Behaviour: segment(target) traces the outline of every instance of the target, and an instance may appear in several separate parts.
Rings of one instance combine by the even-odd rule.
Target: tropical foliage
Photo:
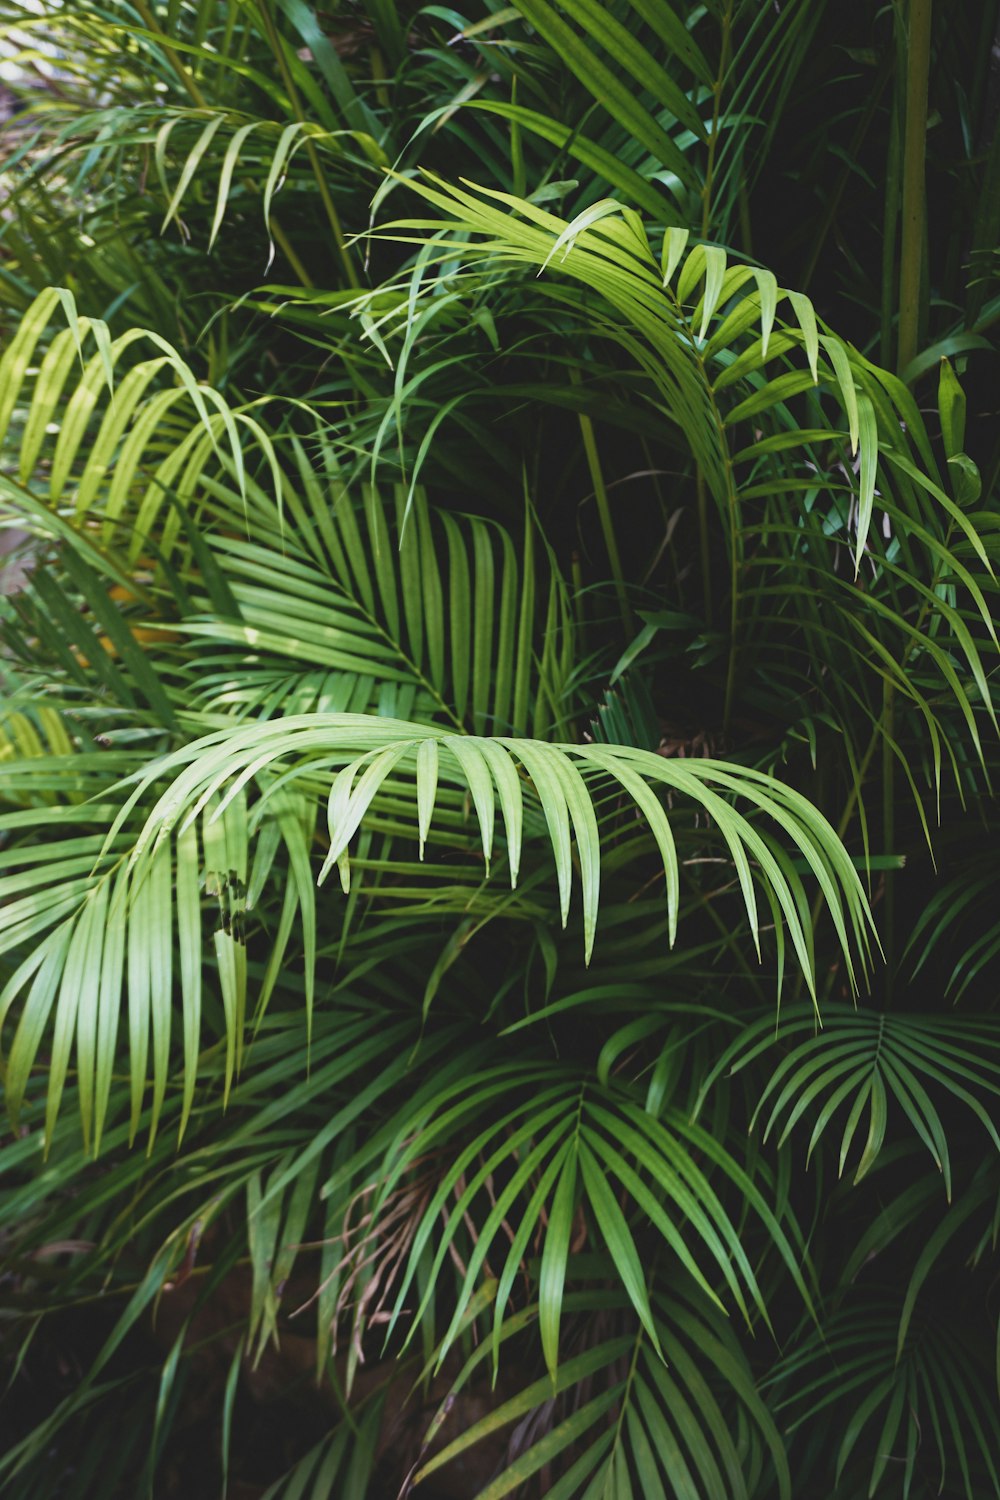
[[[0,0],[2,40],[19,73],[0,186],[0,539],[0,1064],[8,1116],[0,1147],[0,1492],[21,1497],[461,1497],[572,1500],[908,1500],[1000,1494],[997,1268],[1000,1162],[994,827],[1000,449],[992,416],[1000,211],[1000,97],[989,60],[1000,8],[914,0],[887,8],[746,0],[477,0],[463,10],[399,0],[52,0],[35,11]]]

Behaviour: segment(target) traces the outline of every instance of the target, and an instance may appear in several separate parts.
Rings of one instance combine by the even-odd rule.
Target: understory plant
[[[52,0],[36,13],[0,0],[0,34],[15,77],[0,191],[0,1066],[6,1113],[0,1151],[0,1493],[28,1500],[229,1495],[230,1500],[631,1500],[978,1500],[1000,1492],[997,1267],[1000,1179],[995,827],[998,507],[995,402],[1000,95],[988,65],[999,5],[730,0],[477,0],[462,10],[401,0]]]

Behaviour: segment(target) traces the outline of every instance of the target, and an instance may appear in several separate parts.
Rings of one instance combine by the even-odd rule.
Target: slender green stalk
[[[738,193],[738,198],[740,233],[743,252],[748,256],[753,256],[753,249],[749,194],[748,194],[745,180],[740,182]]]
[[[891,368],[893,356],[893,339],[896,305],[897,263],[897,236],[900,207],[899,201],[900,125],[897,111],[893,108],[890,121],[887,161],[881,260],[880,329],[879,358],[886,368]]]
[[[724,699],[723,722],[723,733],[728,736],[731,727],[736,691],[740,602],[739,583],[739,567],[734,544],[734,549],[731,566],[730,621],[730,643]]]
[[[513,192],[518,196],[524,196],[527,190],[527,182],[521,129],[516,119],[512,118],[510,124],[511,165]],[[517,76],[512,79],[511,92],[511,106],[517,106]]]
[[[711,224],[712,194],[718,139],[722,89],[729,67],[731,53],[733,0],[728,0],[721,20],[722,36],[719,71],[713,85],[713,105],[712,122],[708,145],[708,154],[704,184],[702,190],[702,220],[701,231],[703,238],[708,236]]]
[[[580,655],[584,654],[585,627],[584,592],[581,558],[578,551],[574,550],[571,557],[571,574],[573,589],[573,615],[580,645]]]
[[[163,51],[176,75],[197,108],[207,108],[207,102],[190,70],[185,67],[176,51],[169,43],[166,34],[156,20],[146,0],[134,0],[136,10],[141,18],[146,29],[160,37]]]
[[[313,141],[306,136],[305,146],[322,205],[331,228],[348,283],[352,289],[359,289],[360,283],[348,250],[338,215]],[[295,117],[299,123],[306,124],[306,117],[287,60],[282,40],[275,26],[266,0],[258,0],[258,8],[268,40],[275,56]]]
[[[897,368],[901,375],[917,355],[921,307],[921,285],[924,259],[925,171],[929,71],[933,0],[909,0],[906,45],[906,102],[902,162],[902,211]],[[891,740],[895,714],[895,688],[886,680],[882,716],[883,735],[882,778],[883,818],[883,848],[890,854],[895,837],[895,757]],[[885,872],[884,918],[886,973],[886,1001],[891,1000],[895,951],[893,875]]]
[[[696,485],[699,545],[702,581],[703,609],[706,620],[710,620],[712,613],[712,600],[711,571],[709,554],[708,507],[707,488],[703,471],[699,464],[696,474]]]
[[[632,619],[609,501],[591,419],[585,413],[579,412],[579,422],[588,468],[597,504],[601,527],[623,623],[627,631],[632,628]],[[570,372],[572,383],[576,385],[581,383],[580,372],[572,366]]]
[[[310,289],[314,287],[314,282],[309,275],[284,229],[272,214],[270,220],[270,228],[275,241],[281,249],[304,287]]]
[[[380,105],[388,111],[391,106],[389,92],[387,86],[387,76],[385,62],[380,48],[373,45],[369,51],[372,77],[376,84],[376,96]]]
[[[925,184],[925,164],[932,9],[933,0],[909,0],[906,57],[906,105],[902,170],[902,232],[900,262],[899,316],[897,369],[901,372],[911,363],[917,353],[923,252]]]
[[[886,855],[894,853],[895,833],[895,762],[894,739],[895,717],[895,688],[885,680],[883,705],[882,778],[883,812],[882,827],[883,850]],[[887,1005],[892,999],[896,947],[894,929],[895,889],[893,872],[887,869],[884,873],[883,922],[883,949],[885,957],[885,1000]]]

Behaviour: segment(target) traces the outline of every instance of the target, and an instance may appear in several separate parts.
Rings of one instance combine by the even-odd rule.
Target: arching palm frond
[[[449,1086],[430,1098],[389,1148],[372,1205],[372,1221],[378,1226],[387,1205],[420,1165],[442,1150],[451,1158],[415,1221],[406,1262],[386,1312],[389,1336],[405,1315],[421,1278],[427,1279],[414,1330],[429,1307],[449,1256],[461,1267],[461,1282],[437,1356],[442,1362],[460,1333],[484,1272],[497,1283],[490,1313],[496,1337],[500,1339],[511,1297],[528,1254],[539,1255],[540,1340],[545,1363],[554,1379],[560,1362],[562,1306],[571,1243],[586,1229],[588,1239],[607,1248],[612,1276],[620,1284],[659,1357],[663,1357],[641,1265],[651,1245],[665,1249],[713,1306],[735,1305],[747,1320],[768,1320],[768,1309],[743,1239],[724,1208],[724,1189],[734,1186],[763,1229],[763,1243],[775,1251],[807,1305],[810,1293],[799,1270],[798,1254],[771,1209],[769,1198],[723,1147],[673,1109],[654,1120],[625,1094],[569,1071],[560,1079],[547,1070],[519,1080],[516,1062]],[[372,1313],[362,1306],[356,1318],[361,1332]],[[513,1215],[519,1227],[512,1237],[508,1226]]]
[[[436,719],[474,730],[542,734],[570,722],[569,677],[575,650],[567,588],[529,513],[518,552],[507,530],[476,517],[431,511],[424,491],[397,486],[390,501],[368,485],[346,485],[328,452],[316,468],[296,441],[296,475],[284,478],[280,500],[249,480],[246,500],[225,484],[209,481],[218,532],[210,541],[221,584],[231,597],[230,609],[199,620],[196,610],[180,630],[200,644],[254,649],[255,670],[240,669],[240,692],[267,704],[272,716],[291,693],[336,694],[343,709],[376,709],[391,716]],[[223,706],[229,695],[216,698],[204,672],[213,658],[199,658],[199,696]],[[287,677],[289,661],[311,669],[310,681]],[[221,655],[216,683],[230,682],[226,655]],[[267,681],[267,699],[254,682]]]
[[[709,1300],[688,1285],[659,1291],[653,1283],[649,1329],[631,1326],[627,1306],[616,1293],[572,1293],[564,1299],[571,1344],[580,1345],[553,1379],[542,1376],[427,1459],[414,1475],[416,1486],[493,1434],[510,1427],[504,1464],[490,1483],[478,1491],[476,1500],[500,1500],[541,1470],[548,1476],[548,1494],[569,1500],[591,1494],[640,1495],[666,1500],[682,1496],[697,1500],[726,1496],[749,1500],[764,1473],[773,1476],[778,1497],[792,1495],[785,1451],[773,1418],[755,1388],[752,1372],[729,1326]],[[470,1356],[445,1400],[453,1399],[488,1358],[497,1359],[497,1337],[509,1339],[543,1313],[537,1305],[524,1310]],[[448,1435],[447,1403],[435,1416],[435,1428]],[[598,1342],[592,1331],[615,1330]]]
[[[655,259],[639,215],[610,199],[597,204],[569,223],[526,200],[485,189],[476,194],[433,180],[412,186],[454,224],[486,241],[472,241],[466,252],[559,271],[599,292],[627,320],[616,335],[637,357],[664,399],[672,418],[685,433],[720,508],[733,496],[734,482],[726,472],[731,455],[724,441],[724,422],[760,414],[819,383],[820,333],[811,303],[799,294],[780,291],[772,275],[743,264],[730,265],[722,248],[695,244],[689,251],[687,230],[666,231],[660,264]],[[862,515],[857,548],[859,555],[867,538],[878,446],[874,421],[862,420],[859,393],[871,397],[858,360],[851,361],[845,346],[825,333],[823,383],[837,397],[849,421],[852,446],[863,454]],[[718,393],[791,350],[806,354],[807,368],[785,378],[779,386],[759,381],[750,406],[737,398],[734,416],[727,409],[732,398]],[[434,230],[434,220],[401,220],[390,229]],[[760,338],[748,341],[741,363],[739,338],[757,325]],[[777,306],[788,298],[792,320],[777,322]],[[722,373],[713,381],[706,366],[722,353]],[[758,453],[751,444],[747,462]]]
[[[793,1354],[780,1362],[768,1383],[767,1397],[777,1418],[804,1448],[835,1453],[836,1482],[849,1496],[874,1493],[891,1466],[898,1469],[901,1494],[930,1494],[945,1484],[962,1497],[1000,1493],[1000,1479],[994,1462],[998,1429],[995,1405],[986,1394],[990,1377],[976,1368],[960,1329],[929,1309],[911,1324],[898,1359],[895,1344],[899,1307],[897,1298],[878,1289],[855,1296],[851,1304],[830,1318],[823,1333],[807,1337]]]
[[[859,467],[856,494],[858,512],[852,548],[856,572],[870,544],[876,480],[898,486],[908,500],[913,493],[944,508],[956,528],[986,557],[970,520],[940,487],[930,446],[917,409],[902,382],[865,360],[820,322],[807,296],[780,288],[771,272],[729,260],[721,246],[689,243],[687,230],[667,230],[658,262],[639,215],[612,200],[599,203],[569,222],[523,199],[491,190],[468,191],[433,180],[410,185],[466,233],[485,237],[463,247],[466,254],[553,269],[597,292],[627,320],[624,327],[601,323],[602,330],[632,352],[656,387],[672,419],[685,434],[727,527],[738,530],[743,502],[758,497],[738,480],[742,465],[752,467],[774,452],[808,446],[816,431],[789,421],[789,401],[808,390],[834,398]],[[773,415],[777,428],[737,447],[726,434],[752,417],[760,425]],[[434,220],[400,220],[388,230],[438,230]],[[786,476],[783,492],[807,492],[813,480]],[[902,434],[903,423],[917,451],[913,456]],[[780,362],[774,376],[765,371],[768,361]],[[556,282],[551,293],[557,302],[564,296]],[[932,535],[924,541],[933,548],[941,546]],[[798,355],[791,369],[785,357]]]
[[[547,0],[518,0],[515,7],[532,41],[541,41],[561,64],[551,70],[563,84],[563,97],[543,97],[537,86],[538,63],[524,67],[520,54],[527,49],[512,15],[506,15],[491,37],[493,55],[501,53],[521,92],[510,103],[486,97],[469,100],[469,106],[501,117],[531,140],[551,143],[592,176],[581,191],[582,208],[607,185],[663,223],[679,225],[698,223],[728,242],[733,239],[742,174],[745,194],[779,122],[823,8],[797,1],[777,15],[748,3],[706,9],[693,18],[676,5],[630,3],[613,13],[589,0],[568,0],[558,7]],[[760,150],[748,149],[759,131]]]
[[[99,514],[102,538],[132,563],[142,554],[172,491],[188,500],[212,460],[231,462],[240,488],[246,484],[246,449],[257,450],[280,494],[280,474],[271,437],[250,410],[234,410],[219,392],[199,381],[185,360],[158,334],[135,328],[113,339],[105,322],[79,316],[71,291],[51,287],[34,299],[0,360],[0,413],[8,455],[14,460],[22,488],[32,482],[35,504],[44,498],[53,508],[70,497],[79,521]],[[28,513],[32,502],[4,480],[5,510],[13,505]],[[153,357],[133,363],[122,356],[143,341],[158,350]],[[167,548],[180,523],[176,517],[161,528]],[[53,334],[52,323],[61,310],[66,326]]]
[[[991,1099],[1000,1095],[1000,1029],[990,1020],[941,1019],[824,1005],[820,1030],[815,1013],[800,1007],[785,1009],[776,1028],[773,1016],[761,1017],[722,1053],[703,1085],[702,1098],[720,1075],[740,1073],[754,1062],[781,1054],[757,1096],[751,1124],[763,1123],[765,1140],[780,1129],[778,1142],[781,1146],[798,1124],[813,1123],[806,1158],[810,1157],[841,1111],[847,1110],[838,1150],[841,1174],[865,1116],[869,1127],[853,1180],[858,1183],[872,1167],[885,1143],[891,1112],[906,1121],[930,1153],[943,1177],[946,1194],[951,1196],[952,1162],[939,1105],[946,1099],[959,1102],[974,1115],[1000,1151],[1000,1140],[993,1122]]]
[[[183,1008],[186,1091],[192,1095],[199,1048],[201,996],[201,886],[205,871],[218,890],[223,922],[214,938],[225,1017],[229,1079],[239,1060],[247,1002],[246,952],[242,938],[254,849],[267,819],[278,826],[259,858],[273,858],[275,838],[286,846],[293,874],[285,904],[289,921],[297,910],[304,935],[309,1010],[315,949],[316,905],[311,850],[317,797],[326,795],[328,847],[318,875],[320,884],[335,865],[347,892],[352,838],[389,787],[408,805],[421,849],[429,838],[440,793],[468,789],[488,867],[496,840],[498,803],[505,861],[514,887],[527,841],[542,838],[554,855],[562,918],[569,916],[574,858],[579,864],[586,955],[594,946],[599,908],[600,852],[597,798],[612,790],[632,802],[651,832],[663,860],[671,937],[678,917],[679,877],[673,829],[656,791],[682,796],[710,816],[736,870],[751,932],[757,937],[759,888],[772,914],[783,954],[785,931],[810,986],[813,982],[811,935],[801,878],[777,839],[731,805],[732,795],[798,849],[832,917],[852,973],[855,953],[867,954],[868,907],[857,873],[826,820],[799,794],[760,773],[707,760],[682,764],[626,747],[560,745],[501,737],[482,739],[387,719],[343,715],[309,715],[223,730],[167,755],[137,780],[110,826],[102,853],[73,861],[65,882],[38,884],[37,868],[19,869],[17,848],[6,854],[11,898],[3,947],[9,952],[31,935],[47,934],[7,984],[0,1006],[5,1017],[19,1000],[23,1008],[8,1062],[8,1095],[16,1111],[50,1016],[55,1013],[56,1040],[51,1077],[49,1127],[55,1119],[74,1035],[85,1075],[93,1076],[99,1112],[107,1095],[123,980],[128,974],[134,1120],[141,1113],[150,1034],[154,1072],[154,1123],[167,1086],[172,1021],[171,968],[176,935]],[[143,816],[142,803],[165,781],[168,786]],[[85,1124],[91,1125],[90,1095],[83,1098]]]
[[[471,264],[537,266],[554,303],[626,353],[650,384],[651,399],[688,442],[698,475],[703,611],[725,640],[724,721],[732,720],[744,667],[796,673],[799,694],[818,698],[847,741],[858,786],[879,744],[896,760],[920,801],[910,760],[889,727],[886,700],[905,705],[930,747],[929,781],[936,786],[947,760],[959,782],[967,772],[952,753],[943,693],[981,757],[978,716],[994,714],[987,676],[998,649],[990,599],[995,587],[987,548],[988,524],[967,511],[943,488],[921,415],[903,383],[863,358],[820,323],[808,298],[779,288],[770,272],[730,261],[718,245],[689,244],[686,230],[666,230],[658,257],[636,212],[608,199],[568,222],[525,200],[491,190],[478,193],[435,182],[415,188],[461,232],[455,240],[433,220],[401,220],[384,233],[430,244]],[[792,613],[803,643],[801,671],[796,670],[787,632]],[[714,551],[708,499],[714,500],[722,552]],[[838,663],[834,671],[815,674],[816,659]],[[383,323],[411,316],[404,302]],[[871,737],[856,733],[859,720],[868,720]]]
[[[271,235],[272,206],[289,178],[312,170],[302,162],[311,150],[354,177],[370,170],[374,184],[390,162],[371,134],[358,130],[338,130],[305,121],[248,117],[221,109],[141,106],[137,108],[104,109],[91,114],[74,112],[53,143],[64,152],[63,170],[69,170],[75,156],[83,158],[83,183],[92,189],[113,175],[122,157],[134,151],[136,144],[151,140],[156,173],[164,205],[159,231],[161,235],[195,209],[207,222],[206,251],[211,251],[237,196],[245,208],[248,195],[260,200],[254,205],[265,238]]]

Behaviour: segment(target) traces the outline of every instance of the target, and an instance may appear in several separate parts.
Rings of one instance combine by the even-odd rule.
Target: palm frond
[[[894,1349],[898,1306],[895,1297],[877,1290],[858,1297],[855,1304],[831,1318],[823,1335],[813,1335],[776,1368],[768,1398],[794,1440],[800,1431],[817,1446],[836,1449],[836,1483],[865,1485],[874,1494],[893,1460],[899,1466],[902,1494],[914,1493],[918,1473],[964,1497],[1000,1492],[1000,1480],[995,1465],[997,1417],[959,1332],[928,1310],[910,1328],[898,1360]]]
[[[548,1493],[564,1500],[612,1491],[616,1496],[750,1497],[765,1470],[774,1475],[777,1496],[789,1497],[791,1482],[782,1440],[771,1416],[755,1388],[751,1370],[726,1321],[706,1298],[684,1286],[652,1293],[651,1330],[629,1327],[628,1306],[614,1293],[573,1293],[564,1303],[575,1351],[552,1380],[544,1376],[513,1396],[425,1461],[414,1477],[417,1483],[444,1468],[485,1438],[512,1425],[502,1470],[477,1494],[477,1500],[499,1500],[542,1471],[548,1476]],[[542,1313],[536,1305],[511,1319],[468,1359],[448,1394],[452,1400],[487,1358],[497,1359],[496,1340],[510,1338]],[[441,1406],[432,1427],[447,1430],[447,1405]],[[617,1325],[617,1331],[598,1342],[587,1332]]]
[[[188,364],[156,333],[134,329],[114,339],[103,321],[79,316],[71,291],[51,287],[39,295],[25,313],[0,362],[3,391],[0,410],[8,451],[15,460],[21,487],[42,476],[41,494],[53,508],[70,495],[78,518],[100,511],[103,538],[133,561],[141,554],[171,490],[188,497],[211,459],[229,458],[240,488],[247,482],[243,439],[259,451],[279,492],[280,474],[271,437],[249,411],[234,412],[216,389],[199,382]],[[159,352],[131,366],[116,380],[116,370],[127,350],[145,340]],[[31,503],[4,478],[7,502],[27,508]],[[60,309],[68,326],[53,335],[51,322]],[[174,383],[156,388],[164,376]]]
[[[718,1077],[739,1072],[761,1059],[780,1052],[781,1057],[757,1095],[751,1124],[762,1121],[765,1140],[780,1128],[779,1147],[801,1121],[813,1120],[807,1155],[808,1161],[842,1109],[847,1109],[839,1147],[839,1170],[841,1174],[866,1112],[869,1130],[853,1178],[857,1184],[873,1166],[885,1142],[893,1105],[931,1154],[951,1197],[952,1165],[946,1130],[934,1095],[960,1102],[973,1113],[1000,1151],[989,1100],[1000,1092],[1000,1032],[990,1020],[941,1019],[828,1005],[823,1007],[821,1031],[815,1013],[800,1007],[784,1010],[777,1028],[769,1015],[752,1024],[722,1054],[703,1084],[702,1100]]]
[[[424,491],[397,486],[390,500],[368,486],[353,487],[343,481],[328,452],[318,473],[296,443],[296,477],[284,479],[280,499],[248,480],[247,502],[226,485],[208,481],[220,531],[244,532],[212,539],[219,575],[233,603],[229,618],[190,616],[179,628],[198,643],[251,648],[260,674],[290,660],[331,675],[321,691],[336,693],[345,708],[377,710],[395,716],[442,718],[474,730],[541,734],[569,726],[569,669],[575,642],[566,587],[529,511],[518,555],[507,529],[476,517],[431,511]],[[241,673],[242,692],[251,691],[255,673]],[[218,660],[224,682],[227,657]],[[272,698],[271,714],[283,700]]]
[[[600,882],[600,836],[595,800],[610,790],[628,799],[648,826],[663,861],[671,939],[679,910],[679,876],[674,833],[656,791],[681,795],[709,815],[736,870],[751,933],[758,942],[757,888],[763,890],[783,949],[785,930],[809,986],[813,985],[811,933],[801,879],[779,843],[727,800],[732,794],[797,848],[833,920],[850,974],[857,954],[866,959],[870,915],[857,872],[827,822],[801,795],[760,773],[711,761],[680,763],[627,747],[557,745],[502,737],[483,739],[383,718],[346,714],[303,716],[219,731],[169,755],[141,774],[110,827],[100,858],[38,893],[34,871],[18,871],[16,847],[5,854],[12,898],[3,948],[11,952],[31,934],[48,935],[7,984],[0,1005],[4,1017],[20,1001],[21,1013],[8,1064],[8,1095],[16,1112],[54,1006],[59,1062],[51,1077],[49,1128],[55,1118],[74,1034],[88,1068],[96,1057],[108,1076],[125,969],[117,946],[98,969],[96,950],[113,930],[127,934],[133,1122],[137,1123],[146,1087],[147,1040],[152,1026],[155,1124],[168,1078],[172,1021],[170,962],[176,926],[183,997],[186,1090],[190,1100],[197,1065],[201,962],[200,890],[206,869],[220,869],[222,922],[214,937],[225,1023],[228,1087],[240,1058],[248,995],[243,927],[251,852],[267,819],[275,819],[296,875],[287,896],[289,918],[298,911],[306,954],[306,1009],[311,1012],[316,915],[309,837],[281,801],[298,784],[310,806],[319,788],[327,788],[327,851],[317,877],[321,884],[335,865],[346,893],[350,884],[349,845],[392,775],[408,803],[421,850],[430,836],[436,804],[445,788],[468,791],[488,871],[497,834],[497,803],[511,887],[516,886],[526,838],[548,844],[554,858],[563,923],[569,912],[575,859],[579,864],[585,955],[590,956],[596,935]],[[131,836],[125,833],[155,784],[169,783]],[[95,977],[95,993],[81,1004],[75,969],[83,963]],[[97,1123],[105,1084],[97,1082]]]

